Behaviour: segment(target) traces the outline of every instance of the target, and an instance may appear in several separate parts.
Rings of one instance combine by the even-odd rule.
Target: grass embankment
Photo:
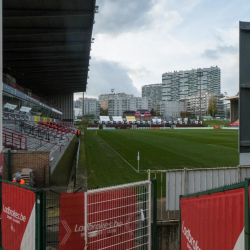
[[[137,158],[138,150],[140,153],[140,170],[145,170],[149,169],[153,170],[189,168],[205,168],[229,166],[238,166],[238,138],[238,131],[232,130],[114,130],[110,131],[104,130],[99,130],[96,135],[94,131],[85,131],[85,136],[86,154],[88,166],[88,187],[117,185],[118,184],[127,183],[146,179],[147,175],[143,173],[138,174],[98,137],[102,137],[105,141],[135,168],[137,169]]]
[[[50,179],[51,185],[55,185],[66,186],[68,185],[71,172],[74,160],[76,155],[78,144],[78,138],[75,136],[72,140],[70,144],[59,162],[56,168],[52,174]]]
[[[208,126],[214,127],[215,126],[220,126],[220,125],[228,127],[230,124],[228,121],[219,121],[213,120],[209,120],[207,121],[203,121],[203,125]]]

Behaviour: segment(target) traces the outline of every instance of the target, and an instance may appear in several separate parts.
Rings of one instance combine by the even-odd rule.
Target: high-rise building
[[[115,98],[118,97],[131,97],[135,96],[131,94],[119,93],[115,93],[111,94],[103,94],[99,95],[98,99],[100,104],[100,108],[101,108],[105,110],[109,109],[108,108],[108,103],[109,99]]]
[[[208,100],[212,95],[216,96],[218,108],[218,114],[222,113],[221,112],[221,104],[219,100],[221,83],[220,76],[220,68],[216,66],[217,67],[204,68],[181,71],[167,72],[162,75],[162,104],[161,111],[165,116],[172,113],[174,118],[176,116],[179,111],[184,111],[186,110],[198,116],[200,113],[200,108],[202,115],[206,113],[208,105]],[[178,105],[179,100],[185,101],[185,110],[183,110],[183,103]],[[179,108],[177,113],[176,108],[176,104]]]
[[[128,97],[113,97],[108,100],[108,115],[111,116],[122,116],[124,111],[134,111],[140,109],[145,109],[150,110],[151,108],[151,101],[149,98],[145,97],[132,97],[126,96]]]
[[[84,98],[84,115],[95,115],[96,117],[96,118],[100,116],[100,105],[98,100],[94,98]]]
[[[168,121],[180,117],[180,112],[186,111],[186,104],[185,102],[177,101],[164,101],[166,102],[161,102],[160,109],[161,107],[161,115],[163,115],[164,119]]]
[[[202,92],[200,96],[200,94],[198,94],[191,96],[187,96],[180,99],[180,103],[181,102],[185,103],[186,111],[191,113],[195,115],[195,116],[199,116],[201,114],[202,116],[206,116],[210,114],[208,114],[209,101],[213,98],[215,98],[217,103],[217,111],[216,116],[223,117],[225,116],[223,101],[219,99],[223,97],[222,93],[218,95],[214,94],[210,94],[206,92]],[[201,107],[201,112],[200,110]]]
[[[80,98],[74,101],[74,108],[82,108],[83,104],[83,98]]]
[[[197,94],[201,91],[202,92],[206,92],[209,94],[214,94],[219,95],[220,93],[221,80],[220,79],[220,68],[216,67],[205,68],[201,69],[195,69],[183,71],[166,72],[162,76],[162,101],[178,101],[182,98],[188,96],[193,96]]]
[[[84,98],[84,115],[95,115],[96,117],[97,118],[100,114],[100,105],[98,100],[94,98]],[[83,100],[83,98],[79,98],[78,100],[74,101],[74,108],[75,116],[78,117],[82,116]]]
[[[162,100],[162,84],[148,84],[150,85],[146,85],[142,86],[142,97],[146,97],[150,99],[151,99],[151,108],[159,112],[160,112],[159,108]]]

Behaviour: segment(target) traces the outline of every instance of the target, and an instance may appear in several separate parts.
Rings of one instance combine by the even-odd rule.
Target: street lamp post
[[[202,73],[200,67],[197,71],[197,77],[199,78],[200,92],[200,106],[199,117],[200,122],[201,120],[201,78],[203,75],[203,71]]]

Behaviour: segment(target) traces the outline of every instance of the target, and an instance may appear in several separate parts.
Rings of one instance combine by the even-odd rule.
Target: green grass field
[[[98,186],[100,187],[127,183],[146,179],[147,175],[145,172],[137,173],[122,159],[111,149],[105,143],[107,143],[128,162],[137,170],[137,158],[138,150],[140,153],[140,170],[145,170],[149,169],[153,170],[189,168],[204,168],[238,166],[238,130],[114,130],[110,131],[106,130],[99,130],[96,135],[95,131],[85,131],[85,142],[88,172],[88,184],[89,188]]]

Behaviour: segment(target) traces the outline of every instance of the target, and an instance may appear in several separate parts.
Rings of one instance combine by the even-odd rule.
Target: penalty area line
[[[108,147],[112,150],[125,162],[135,171],[138,173],[140,173],[128,162],[118,153],[105,141],[98,135],[97,135]]]
[[[219,147],[226,148],[228,149],[239,150],[234,148],[221,146],[212,144],[207,144],[207,145]]]

